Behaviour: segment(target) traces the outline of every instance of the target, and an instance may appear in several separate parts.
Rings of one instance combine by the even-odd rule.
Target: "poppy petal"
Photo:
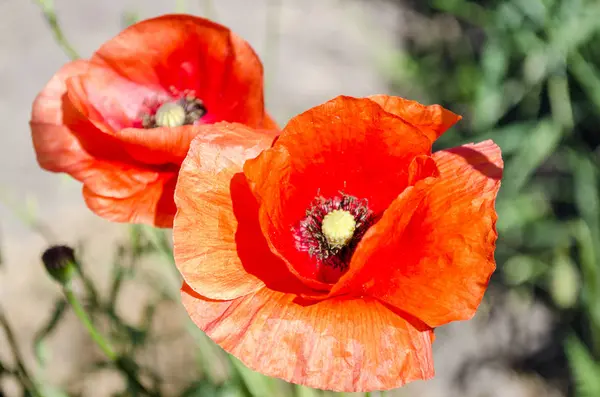
[[[269,114],[265,114],[265,117],[262,124],[262,128],[266,129],[267,130],[280,130],[280,129],[277,123]]]
[[[260,204],[261,228],[273,249],[291,265],[304,280],[318,278],[318,271],[314,261],[305,253],[297,250],[291,229],[297,226],[317,195],[327,198],[338,196],[342,192],[368,201],[369,208],[376,213],[382,212],[410,182],[409,167],[414,158],[420,155],[429,155],[431,143],[427,137],[399,118],[385,111],[371,100],[346,97],[338,97],[292,119],[285,128],[273,147],[265,151],[255,159],[246,162],[244,171]],[[311,286],[316,289],[330,288],[320,284]]]
[[[222,120],[233,122],[239,122],[253,127],[269,129],[275,129],[269,116],[264,113],[263,67],[257,55],[249,44],[234,33],[230,33],[230,40],[232,48],[230,77],[223,80],[223,84],[219,91],[218,101],[214,104],[207,98],[207,107],[214,108],[213,112]]]
[[[462,117],[438,105],[425,106],[415,101],[409,100],[399,97],[383,95],[376,95],[368,98],[380,105],[387,111],[401,118],[406,122],[416,127],[423,133],[429,137],[432,142],[436,140],[447,130],[459,121]]]
[[[83,195],[87,206],[97,215],[114,222],[121,222],[149,224],[159,227],[168,228],[172,227],[174,214],[176,210],[173,200],[176,178],[176,173],[159,173],[142,169],[137,169],[126,166],[121,167],[115,166],[107,169],[96,168],[93,177],[84,180]]]
[[[180,92],[191,90],[203,101],[215,121],[239,122],[254,127],[262,127],[264,116],[263,89],[263,71],[261,62],[249,44],[225,27],[205,19],[188,15],[167,15],[140,22],[127,28],[116,37],[103,45],[91,59],[108,65],[119,74],[132,82],[158,90],[168,91],[174,89]]]
[[[77,139],[84,150],[95,158],[108,161],[128,162],[132,160],[125,147],[115,136],[115,130],[129,124],[127,113],[133,114],[132,105],[127,103],[127,96],[123,96],[118,87],[106,88],[111,86],[105,80],[119,79],[119,83],[114,80],[115,84],[120,85],[125,93],[133,86],[117,76],[107,68],[88,62],[88,67],[85,72],[69,78],[65,81],[66,93],[63,97],[62,107],[64,124],[69,127],[72,133]],[[133,104],[136,95],[131,95]]]
[[[156,207],[163,190],[170,188],[160,186],[159,182],[170,177],[153,171],[112,161],[103,160],[93,157],[82,147],[81,143],[65,123],[65,118],[73,117],[72,110],[65,103],[67,85],[65,80],[87,73],[92,66],[86,61],[78,60],[65,65],[50,81],[34,101],[31,120],[32,137],[38,161],[41,167],[54,172],[65,172],[84,183],[84,197],[89,207],[103,216],[116,221],[134,221],[155,217]],[[120,206],[127,199],[137,204],[130,206]],[[158,220],[162,226],[170,224],[172,220]],[[147,208],[154,206],[147,214],[142,214]],[[171,186],[171,197],[175,186]],[[151,205],[143,204],[155,202]]]
[[[199,91],[213,91],[221,84],[226,72],[223,67],[231,53],[229,38],[230,32],[227,28],[205,19],[189,15],[166,15],[145,20],[128,27],[112,39],[102,45],[94,54],[91,59],[106,64],[126,79],[144,86],[167,90],[171,87],[181,90],[188,89]]]
[[[115,135],[119,140],[128,144],[127,151],[134,158],[147,164],[180,164],[187,154],[191,143],[196,136],[201,135],[207,135],[209,140],[215,138],[214,131],[210,124],[200,124],[198,125],[188,125],[172,128],[163,127],[148,129],[128,128],[116,132]],[[262,129],[253,131],[249,135],[261,134],[265,134],[264,138],[270,142],[274,139],[277,133],[277,129]]]
[[[177,265],[184,279],[197,292],[212,299],[232,299],[254,292],[266,284],[253,273],[258,266],[273,273],[276,266],[285,267],[269,250],[259,229],[257,205],[241,172],[244,161],[248,158],[254,157],[262,150],[270,146],[274,136],[265,133],[261,133],[239,124],[220,123],[201,127],[202,132],[193,140],[188,154],[181,167],[175,198],[178,210],[174,224],[174,252]]]
[[[121,141],[128,144],[126,151],[135,159],[148,164],[180,164],[185,157],[192,141],[198,134],[202,130],[201,126],[187,125],[173,128],[161,127],[149,129],[131,128],[127,128],[115,132],[115,136]]]
[[[483,296],[491,275],[495,269],[494,251],[497,234],[495,229],[496,215],[494,203],[499,188],[503,165],[499,148],[491,140],[474,145],[467,145],[433,153],[440,174],[440,178],[426,178],[403,192],[365,236],[356,249],[349,270],[332,290],[332,294],[355,293],[374,297],[416,317],[433,328],[452,321],[469,319],[473,316]]]
[[[69,78],[86,72],[88,68],[88,61],[78,60],[67,64],[56,73],[36,98],[33,104],[30,124],[32,133],[32,138],[38,162],[42,168],[54,172],[66,172],[81,181],[95,160],[85,152],[69,128],[63,124],[63,100],[66,90],[65,81]]]
[[[431,378],[434,374],[431,344],[433,331],[417,321],[408,321],[396,314],[374,299],[341,300],[335,299],[323,301],[309,306],[304,306],[294,302],[294,295],[277,292],[264,288],[244,297],[229,301],[213,301],[196,294],[184,284],[182,291],[183,304],[194,322],[225,350],[237,357],[246,365],[253,370],[291,382],[321,389],[349,392],[373,390],[385,390],[399,387],[411,381]]]
[[[132,127],[140,115],[146,100],[165,101],[171,98],[167,91],[149,88],[126,79],[119,75],[107,66],[90,63],[87,72],[71,78],[67,81],[69,99],[77,109],[99,129],[108,134],[112,134],[120,129]]]

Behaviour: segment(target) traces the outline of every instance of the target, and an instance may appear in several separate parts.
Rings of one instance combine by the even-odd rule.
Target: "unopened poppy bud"
[[[76,261],[74,255],[74,251],[71,247],[65,246],[52,246],[45,251],[42,256],[42,260],[46,269],[52,278],[61,284],[65,284],[70,281],[76,269]]]
[[[350,212],[343,210],[334,210],[329,213],[323,218],[322,227],[321,226],[322,232],[330,246],[336,248],[340,248],[346,245],[353,237],[356,227],[356,221]]]
[[[186,120],[186,110],[180,105],[176,103],[171,102],[167,102],[160,106],[155,115],[156,125],[160,127],[167,127],[172,128],[181,126],[185,124]]]

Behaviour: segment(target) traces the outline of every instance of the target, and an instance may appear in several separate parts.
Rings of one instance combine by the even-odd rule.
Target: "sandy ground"
[[[34,332],[45,320],[58,294],[56,286],[47,279],[39,262],[39,256],[48,242],[27,225],[19,213],[27,213],[49,225],[59,241],[73,244],[82,240],[87,246],[85,257],[95,277],[106,280],[109,247],[126,233],[126,227],[103,221],[89,212],[81,199],[79,185],[68,178],[44,172],[38,168],[30,141],[28,122],[31,103],[36,94],[67,59],[55,42],[37,6],[29,0],[3,0],[0,4],[0,120],[4,121],[0,139],[0,245],[3,262],[0,271],[0,303],[18,331],[18,340],[29,362],[33,362],[31,343]],[[265,61],[268,109],[282,125],[291,116],[340,94],[360,96],[387,92],[386,81],[381,77],[378,51],[394,41],[400,10],[381,4],[336,0],[303,1],[214,0],[213,18],[231,28],[249,41]],[[439,332],[436,347],[436,379],[428,383],[419,382],[406,388],[402,394],[426,397],[449,396],[553,396],[535,379],[520,377],[500,368],[484,369],[477,374],[466,390],[459,391],[454,380],[461,363],[481,355],[483,351],[500,353],[519,348],[508,338],[498,338],[498,328],[507,323],[507,317],[516,316],[525,332],[536,340],[543,339],[550,317],[542,309],[525,306],[513,313],[500,316],[492,326],[483,327],[484,319],[449,326]],[[89,56],[101,43],[120,32],[123,12],[134,12],[143,18],[173,11],[176,3],[165,0],[55,0],[57,12],[67,37],[82,56]],[[59,384],[70,382],[80,365],[90,360],[89,339],[70,317],[51,340],[51,369],[39,374]],[[127,316],[135,317],[145,293],[141,287],[127,292],[121,308]],[[83,387],[85,396],[107,396],[113,383],[104,378]],[[208,8],[202,1],[190,1],[186,10],[205,16]],[[161,366],[175,374],[181,367],[167,359]],[[182,311],[172,308],[164,316],[182,318]],[[168,348],[186,354],[186,343]],[[0,337],[0,354],[6,353],[4,342]],[[282,5],[267,11],[268,3]]]

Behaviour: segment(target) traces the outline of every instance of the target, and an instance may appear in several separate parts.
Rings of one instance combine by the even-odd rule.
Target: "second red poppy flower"
[[[53,77],[34,101],[31,120],[32,137],[39,165],[50,171],[67,173],[83,183],[83,194],[88,207],[97,214],[112,221],[150,224],[161,227],[171,227],[175,209],[173,198],[178,172],[192,139],[205,131],[205,125],[220,121],[236,122],[258,129],[276,129],[275,124],[264,111],[263,70],[260,60],[248,44],[225,27],[201,18],[183,15],[168,15],[136,23],[106,43],[87,60],[79,60],[67,64]]]

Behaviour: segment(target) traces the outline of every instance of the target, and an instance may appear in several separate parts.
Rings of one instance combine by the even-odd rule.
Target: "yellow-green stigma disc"
[[[353,216],[350,212],[343,210],[334,210],[329,213],[323,218],[321,230],[327,241],[332,248],[341,248],[350,242],[354,234],[356,227],[356,222]]]

